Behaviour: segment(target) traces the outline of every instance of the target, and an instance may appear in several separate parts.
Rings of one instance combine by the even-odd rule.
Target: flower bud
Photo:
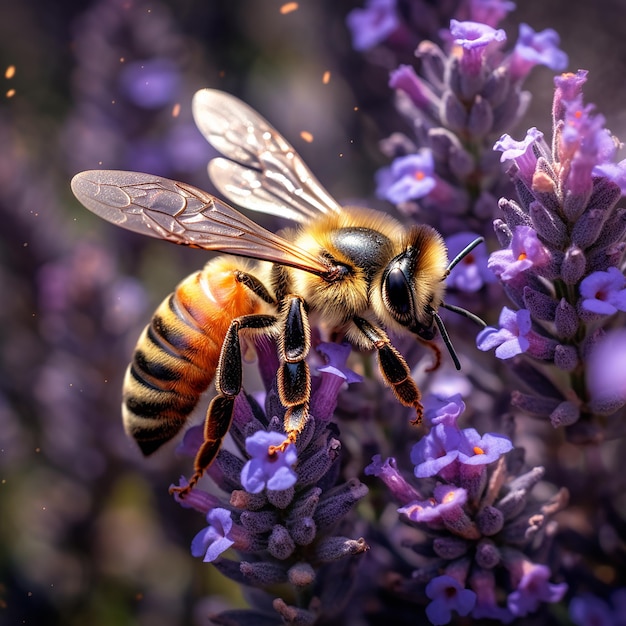
[[[571,246],[566,250],[561,267],[561,276],[564,282],[569,285],[575,285],[584,275],[586,269],[587,261],[585,254],[578,246]]]
[[[577,421],[580,416],[580,408],[572,402],[564,401],[558,405],[550,415],[550,421],[555,428],[561,426],[569,426]]]
[[[290,557],[293,553],[295,549],[295,543],[288,530],[283,526],[277,523],[273,528],[268,540],[268,544],[267,548],[269,553],[275,558],[279,560],[284,560]]]
[[[297,563],[288,570],[288,579],[290,583],[296,587],[304,588],[310,586],[314,582],[316,577],[315,572],[311,565],[307,563]]]

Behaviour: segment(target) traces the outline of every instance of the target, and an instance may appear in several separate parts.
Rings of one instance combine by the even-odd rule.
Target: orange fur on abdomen
[[[149,454],[175,435],[182,427],[215,376],[221,349],[228,328],[235,317],[256,313],[262,307],[258,297],[236,279],[236,272],[242,264],[225,257],[216,257],[201,270],[184,279],[171,294],[158,307],[151,322],[144,330],[138,341],[132,361],[127,370],[124,382],[122,410],[126,431],[137,440],[144,454]]]

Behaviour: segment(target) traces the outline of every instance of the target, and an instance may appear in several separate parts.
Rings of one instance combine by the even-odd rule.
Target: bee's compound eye
[[[403,316],[411,314],[412,308],[412,302],[410,288],[408,281],[405,274],[400,267],[395,267],[388,272],[384,282],[384,289],[388,306],[396,313]]]

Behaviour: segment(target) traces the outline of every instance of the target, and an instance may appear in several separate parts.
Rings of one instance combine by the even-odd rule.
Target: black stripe
[[[139,349],[135,351],[132,367],[136,367],[138,371],[146,374],[160,381],[169,382],[179,380],[182,376],[181,368],[174,369],[165,363],[154,358],[150,359],[143,350]]]
[[[198,399],[197,397],[184,396],[176,394],[172,392],[164,392],[165,397],[161,400],[152,401],[148,399],[139,397],[135,395],[130,395],[125,398],[125,404],[128,411],[138,418],[155,418],[167,412],[174,411],[184,418],[190,414],[196,406]]]
[[[183,352],[190,348],[190,344],[186,336],[172,325],[168,325],[161,316],[155,315],[147,330],[147,336],[154,346],[175,357],[181,358]]]

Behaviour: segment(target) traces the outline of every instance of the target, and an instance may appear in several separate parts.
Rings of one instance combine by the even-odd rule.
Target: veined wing
[[[211,195],[187,184],[148,174],[133,172],[109,170],[90,170],[78,174],[71,180],[71,188],[78,200],[91,211],[110,222],[130,230],[183,245],[224,252],[286,265],[319,275],[328,274],[330,267],[316,257],[279,236],[263,228],[230,206]]]
[[[248,209],[281,216],[303,223],[321,215],[341,212],[341,207],[322,186],[287,140],[253,109],[234,96],[218,90],[202,89],[193,96],[192,109],[195,122],[207,141],[227,158],[214,159],[209,164],[209,175],[219,192],[231,201]]]

